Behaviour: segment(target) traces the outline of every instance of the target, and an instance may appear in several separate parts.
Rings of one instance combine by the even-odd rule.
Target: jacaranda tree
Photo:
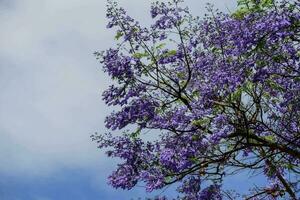
[[[187,8],[183,7],[180,0],[170,2],[154,2],[151,7],[152,26],[144,27],[132,18],[114,2],[109,2],[107,8],[108,28],[113,28],[116,32],[117,47],[94,53],[102,64],[104,70],[115,82],[103,94],[103,98],[108,106],[117,106],[114,112],[105,119],[106,127],[112,131],[121,133],[96,134],[91,137],[98,142],[100,148],[106,148],[108,157],[115,157],[121,160],[116,169],[109,178],[109,182],[114,188],[130,189],[138,185],[144,185],[148,192],[164,188],[175,183],[178,193],[178,199],[201,200],[236,199],[236,195],[221,188],[226,177],[237,175],[244,170],[265,177],[269,184],[262,186],[255,186],[242,197],[250,199],[299,199],[300,150],[300,0],[285,0],[276,2],[271,0],[238,0],[239,6],[237,12],[225,14],[208,5],[206,17],[193,17]],[[157,199],[168,199],[168,197],[157,197]]]

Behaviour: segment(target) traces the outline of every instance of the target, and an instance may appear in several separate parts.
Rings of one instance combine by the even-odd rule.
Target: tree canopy
[[[107,11],[108,27],[116,31],[117,46],[95,54],[102,64],[104,70],[114,82],[103,94],[103,98],[108,106],[117,106],[114,112],[105,119],[106,127],[115,133],[96,134],[91,137],[98,142],[100,148],[106,148],[107,156],[120,158],[120,162],[109,178],[109,182],[114,188],[131,189],[138,184],[144,185],[148,192],[166,187],[173,184],[177,185],[178,199],[201,200],[237,199],[237,195],[222,189],[223,181],[228,177],[246,171],[266,177],[269,184],[261,187],[253,187],[249,193],[239,197],[251,199],[291,199],[295,200],[299,197],[300,145],[300,2],[296,0],[289,1],[257,0],[238,0],[238,10],[233,13],[222,13],[209,5],[205,17],[194,17],[180,0],[174,0],[170,2],[154,2],[150,8],[153,25],[145,27],[128,15],[125,10],[112,1],[108,3]],[[156,199],[170,199],[163,196]]]

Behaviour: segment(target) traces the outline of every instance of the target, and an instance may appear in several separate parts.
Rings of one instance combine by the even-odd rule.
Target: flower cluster
[[[152,27],[154,29],[158,29],[163,30],[172,28],[179,25],[182,21],[183,17],[182,13],[189,14],[188,8],[182,8],[177,5],[183,0],[176,0],[171,3],[157,2],[152,4],[151,9],[151,14],[152,18],[158,18],[155,23]]]
[[[300,3],[296,1],[241,1],[245,5],[234,14],[229,15],[208,9],[210,13],[203,18],[192,17],[187,8],[183,8],[180,0],[174,0],[170,2],[157,2],[152,4],[151,13],[154,23],[149,27],[143,27],[113,2],[108,5],[107,16],[109,20],[108,28],[117,28],[116,38],[119,42],[117,48],[96,54],[102,63],[104,71],[116,82],[103,93],[103,99],[107,105],[120,106],[119,111],[113,113],[106,118],[106,127],[112,131],[129,129],[131,133],[126,132],[120,136],[106,135],[92,137],[99,142],[99,148],[108,148],[108,156],[121,158],[124,162],[119,165],[109,178],[109,183],[116,188],[131,189],[137,184],[144,184],[148,192],[178,183],[179,199],[216,200],[226,198],[221,187],[223,179],[227,177],[226,171],[246,170],[263,171],[267,178],[277,182],[276,187],[265,187],[252,196],[259,199],[263,194],[272,197],[277,196],[296,198],[297,194],[296,182],[299,182],[300,150],[300,34]],[[287,174],[295,178],[286,179]],[[168,197],[156,197],[164,200]]]

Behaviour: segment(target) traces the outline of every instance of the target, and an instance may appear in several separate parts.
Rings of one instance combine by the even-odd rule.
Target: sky
[[[104,126],[104,119],[112,110],[106,107],[101,98],[101,93],[111,82],[101,69],[100,65],[93,56],[93,52],[107,49],[114,44],[114,32],[106,29],[105,8],[106,0],[0,0],[0,91],[0,200],[113,200],[128,199],[153,195],[147,194],[140,188],[129,191],[113,190],[107,183],[106,178],[116,165],[116,160],[107,159],[102,151],[96,148],[96,144],[91,141],[90,135],[96,132],[103,133],[107,131]],[[147,0],[118,0],[119,4],[124,7],[135,18],[146,23],[150,22],[149,8],[151,1]],[[222,11],[235,10],[235,0],[186,0],[186,4],[190,7],[194,14],[202,16],[205,12],[205,3],[210,2]],[[240,179],[234,178],[231,183],[239,183]]]

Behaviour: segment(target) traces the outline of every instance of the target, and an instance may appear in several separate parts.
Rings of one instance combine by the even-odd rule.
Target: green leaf
[[[297,82],[300,82],[300,77],[296,77],[294,80]]]
[[[286,166],[289,170],[293,169],[294,167],[291,163],[287,163]]]
[[[191,157],[193,158],[188,159],[194,163],[198,163],[199,161],[200,160],[195,157]]]
[[[175,50],[171,50],[167,52],[167,56],[171,56],[176,55],[177,51]]]
[[[202,119],[192,121],[192,125],[197,126],[205,126],[209,124],[210,123],[210,119],[206,118],[202,118]]]
[[[141,132],[141,128],[139,128],[134,132],[130,133],[130,138],[133,139],[137,139],[139,136]]]
[[[199,136],[197,135],[193,135],[192,138],[193,141],[195,141],[199,140]]]
[[[187,82],[186,80],[181,80],[179,83],[179,84],[182,88]]]
[[[279,63],[280,62],[284,60],[284,56],[282,55],[275,55],[277,56],[273,56],[272,58],[274,61]]]
[[[172,182],[173,178],[172,176],[168,176],[164,178],[165,180],[165,182]]]
[[[119,40],[123,35],[123,33],[119,31],[118,31],[115,37],[116,40]]]
[[[266,7],[270,7],[274,4],[274,0],[262,0],[261,3],[260,3],[263,8]]]
[[[283,87],[271,80],[268,80],[267,82],[270,87],[275,90],[284,91],[286,90],[283,88]]]
[[[198,91],[193,91],[192,96],[193,97],[200,97],[200,92]]]
[[[158,49],[162,49],[166,44],[167,43],[162,43],[160,44],[154,48]]]
[[[233,101],[239,101],[243,92],[243,87],[239,87],[241,88],[238,88],[235,92],[230,95],[232,96],[230,96]]]
[[[267,135],[269,136],[264,136],[264,139],[271,142],[275,142],[275,137],[272,135]]]
[[[238,10],[234,13],[233,12],[233,16],[235,19],[239,19],[240,20],[244,18],[249,12],[249,10],[244,8],[242,8]]]
[[[187,76],[186,75],[184,72],[178,72],[177,75],[178,78],[182,80],[183,79]]]
[[[237,5],[238,3],[238,9],[234,14],[233,12],[233,17],[235,17],[237,19],[242,19],[247,15],[251,13],[260,12],[264,11],[274,5],[274,0],[263,0],[259,1],[255,0],[238,0]]]
[[[137,52],[139,53],[134,53],[132,56],[135,58],[141,59],[139,58],[147,57],[148,55],[148,54],[144,52],[145,53],[141,53]]]
[[[265,39],[262,39],[258,42],[257,47],[257,48],[262,49],[266,46],[266,42]]]

